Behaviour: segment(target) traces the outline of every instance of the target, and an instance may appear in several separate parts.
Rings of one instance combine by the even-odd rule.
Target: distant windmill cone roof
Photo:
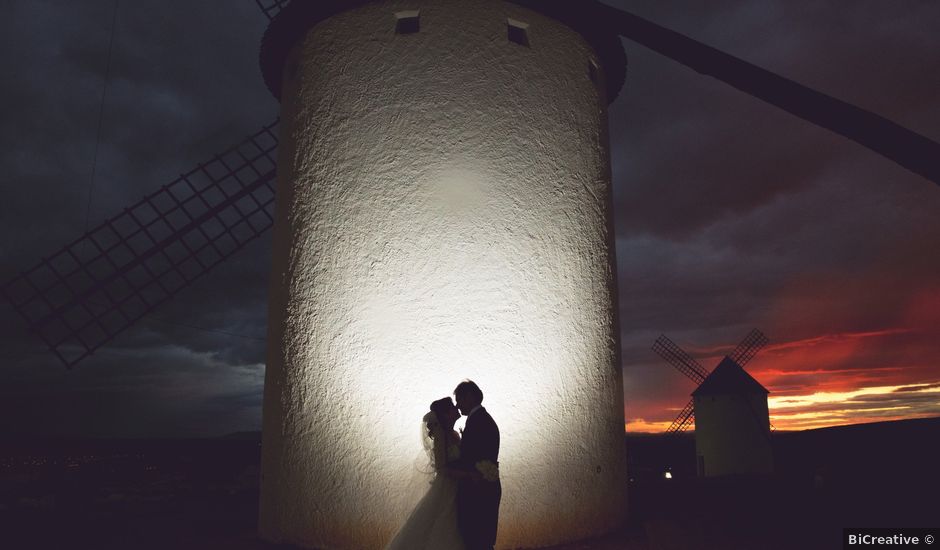
[[[746,372],[743,368],[730,358],[726,356],[712,372],[692,394],[694,396],[713,395],[771,393]]]

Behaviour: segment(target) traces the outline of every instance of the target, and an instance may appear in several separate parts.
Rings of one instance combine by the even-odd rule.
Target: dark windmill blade
[[[684,430],[689,427],[694,420],[694,400],[690,400],[675,419],[667,430],[667,433],[677,433]]]
[[[67,367],[73,366],[167,300],[267,230],[273,223],[276,135],[277,120],[210,161],[202,164],[96,227],[2,286],[2,293],[34,331]]]
[[[753,358],[756,353],[768,343],[768,339],[759,329],[753,329],[728,357],[742,367]]]
[[[742,367],[752,359],[760,349],[762,349],[770,340],[759,330],[754,328],[742,341],[728,357]],[[775,431],[776,429],[772,422],[769,422],[770,431]]]
[[[627,12],[594,1],[592,18],[610,25],[618,34],[706,75],[716,78],[752,96],[774,105],[813,124],[823,127],[854,141],[916,173],[940,185],[940,144],[878,115],[814,90]]]
[[[261,10],[269,20],[273,19],[290,0],[255,0],[256,3]]]
[[[699,384],[708,376],[708,372],[692,357],[681,349],[665,335],[660,335],[654,343],[652,349],[681,372]]]

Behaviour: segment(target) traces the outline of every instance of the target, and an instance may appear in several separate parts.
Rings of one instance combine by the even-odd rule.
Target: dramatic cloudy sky
[[[940,188],[870,152],[627,41],[628,84],[610,110],[619,270],[627,429],[661,431],[684,405],[694,386],[649,350],[656,336],[664,333],[710,368],[753,327],[760,327],[773,341],[747,367],[771,392],[772,422],[785,429],[940,414]],[[263,86],[257,66],[257,45],[266,21],[252,0],[120,2],[94,181],[91,177],[111,26],[113,0],[55,1],[13,0],[0,26],[3,119],[0,128],[0,280],[5,280],[184,171],[276,118],[279,107]],[[9,304],[0,305],[0,433],[100,435],[212,435],[260,428],[270,238],[268,234],[71,371],[61,366],[24,327]],[[940,4],[932,0],[888,2],[879,0],[662,2],[618,0],[615,4],[723,50],[892,119],[937,141],[940,135]]]

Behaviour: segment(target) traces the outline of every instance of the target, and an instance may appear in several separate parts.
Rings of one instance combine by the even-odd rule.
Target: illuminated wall
[[[599,61],[583,38],[559,22],[506,2],[478,0],[440,0],[422,3],[376,2],[334,16],[316,25],[292,54],[284,72],[280,158],[265,391],[260,530],[265,539],[323,548],[381,548],[393,535],[427,487],[419,436],[420,419],[433,399],[449,395],[460,380],[471,377],[483,388],[485,405],[500,426],[503,491],[498,547],[538,546],[583,538],[616,528],[625,512],[624,424],[609,216],[610,176],[602,68],[591,78],[590,63]],[[395,12],[420,9],[420,32],[396,35]],[[529,47],[507,40],[507,19],[528,25]]]

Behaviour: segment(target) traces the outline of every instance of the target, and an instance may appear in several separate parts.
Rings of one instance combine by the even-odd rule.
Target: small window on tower
[[[515,20],[511,18],[507,20],[508,36],[509,41],[524,46],[529,46],[529,42],[527,32],[529,25],[526,23]]]
[[[419,32],[420,26],[419,10],[408,10],[395,13],[396,19],[396,34],[410,34]]]

